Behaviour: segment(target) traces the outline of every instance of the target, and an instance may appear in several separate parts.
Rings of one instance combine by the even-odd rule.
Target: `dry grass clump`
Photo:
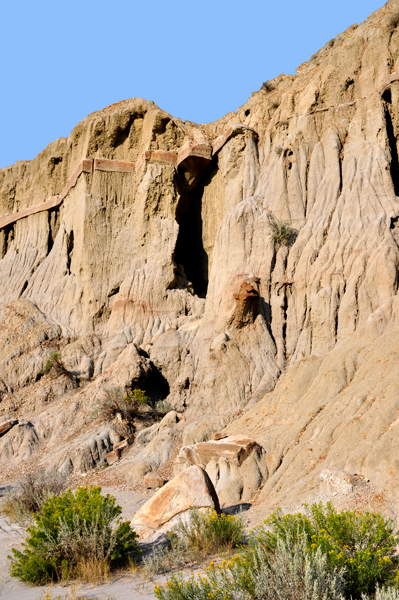
[[[51,587],[44,591],[43,590],[37,600],[86,600],[86,597],[76,595],[76,589],[74,585],[72,585],[71,590],[66,592],[62,597],[60,593],[56,596],[53,595]],[[107,600],[116,600],[110,597],[109,596]],[[92,600],[96,600],[96,598],[92,598]]]
[[[115,420],[115,427],[120,435],[124,437],[129,437],[133,434],[135,429],[134,422],[135,419],[148,418],[148,409],[144,410],[148,405],[149,399],[143,390],[136,389],[131,392],[126,392],[120,387],[109,388],[104,390],[104,394],[101,398],[97,400],[93,410],[93,417],[106,421],[111,421]]]
[[[291,246],[295,241],[298,233],[295,229],[291,227],[291,223],[280,220],[271,213],[268,216],[268,223],[270,230],[270,236],[275,244],[278,246]]]
[[[1,507],[2,512],[11,520],[17,522],[23,526],[30,521],[33,513],[40,513],[43,506],[48,499],[53,495],[58,496],[68,488],[69,480],[55,469],[49,469],[39,468],[33,472],[27,474],[21,479],[20,479],[14,489],[5,494]]]
[[[261,88],[261,90],[268,92],[272,91],[274,88],[274,86],[272,82],[268,80],[264,82],[263,81]]]
[[[204,512],[191,508],[187,522],[181,521],[171,531],[168,536],[168,547],[155,548],[151,554],[143,559],[144,571],[148,574],[162,573],[181,568],[188,564],[202,561],[208,556],[215,554],[226,554],[243,542],[244,534],[244,527],[240,517],[223,514],[218,515],[213,509],[208,509]]]

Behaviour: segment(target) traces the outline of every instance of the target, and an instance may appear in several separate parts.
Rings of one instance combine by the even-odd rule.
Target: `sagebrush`
[[[326,506],[321,503],[307,507],[307,513],[291,514],[284,515],[280,509],[272,513],[262,526],[255,528],[251,533],[251,544],[261,545],[270,552],[274,552],[279,538],[289,535],[294,541],[305,536],[309,553],[320,549],[327,557],[330,565],[339,569],[344,569],[345,596],[355,599],[360,598],[362,594],[373,595],[377,586],[386,586],[394,583],[398,565],[398,557],[395,549],[399,543],[399,536],[393,521],[384,517],[378,513],[347,511],[338,512],[329,502]]]
[[[330,565],[320,550],[314,553],[308,553],[305,540],[293,541],[288,537],[285,539],[279,538],[275,551],[272,555],[259,544],[251,552],[236,556],[216,566],[212,562],[205,575],[192,576],[186,581],[181,574],[172,575],[166,586],[156,586],[154,590],[155,596],[160,600],[211,600],[215,599],[242,600],[342,600],[343,580],[342,573]]]
[[[24,525],[29,521],[33,513],[39,513],[47,500],[53,495],[58,496],[68,488],[69,480],[55,469],[49,469],[39,468],[31,473],[28,473],[18,481],[14,489],[5,494],[1,507],[2,512],[10,519]]]
[[[129,522],[120,522],[118,518],[123,510],[117,505],[114,497],[108,494],[102,496],[100,487],[79,487],[75,492],[69,490],[59,496],[52,496],[45,502],[40,514],[33,514],[34,522],[27,530],[28,535],[21,551],[12,547],[12,556],[8,557],[11,562],[10,571],[11,575],[29,583],[42,584],[58,580],[68,580],[76,578],[84,580],[97,581],[108,574],[113,568],[127,563],[130,556],[138,553],[137,535],[132,529]]]

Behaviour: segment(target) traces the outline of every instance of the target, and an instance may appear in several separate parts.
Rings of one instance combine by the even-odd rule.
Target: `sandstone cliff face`
[[[175,119],[150,102],[138,99],[124,101],[88,116],[65,138],[50,144],[35,160],[16,164],[0,171],[0,293],[3,347],[1,356],[0,389],[4,419],[15,409],[30,422],[31,448],[20,455],[14,427],[0,439],[0,452],[15,462],[35,453],[44,461],[55,437],[58,447],[51,459],[68,469],[89,468],[112,444],[107,426],[93,437],[89,407],[105,386],[144,386],[154,398],[164,398],[185,416],[185,423],[206,420],[210,432],[228,424],[227,433],[252,435],[266,450],[269,479],[262,491],[265,507],[276,502],[294,502],[316,492],[319,472],[325,465],[363,474],[391,493],[397,473],[399,398],[395,373],[398,348],[399,180],[398,146],[399,126],[399,2],[392,0],[359,26],[352,26],[298,68],[296,76],[279,76],[238,110],[215,123],[201,126]],[[84,375],[87,383],[77,388],[66,382],[44,382],[39,374],[51,349],[60,350],[70,369]],[[293,245],[277,245],[270,236],[269,214],[291,222],[298,233]],[[163,453],[156,466],[171,458],[177,442],[163,431]],[[137,451],[140,466],[155,458],[146,446]]]

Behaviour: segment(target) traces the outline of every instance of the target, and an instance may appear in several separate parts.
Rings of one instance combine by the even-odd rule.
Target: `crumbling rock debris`
[[[320,474],[320,490],[322,493],[331,495],[337,493],[345,495],[352,493],[356,488],[364,486],[366,482],[364,477],[355,474],[351,474],[339,469],[331,467],[323,469]]]

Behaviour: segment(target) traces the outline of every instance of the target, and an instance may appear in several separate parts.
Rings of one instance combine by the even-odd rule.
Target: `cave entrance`
[[[176,214],[176,219],[179,225],[179,232],[176,245],[174,259],[177,265],[183,267],[186,279],[192,283],[195,294],[202,298],[206,298],[208,283],[208,256],[203,245],[203,224],[201,210],[204,185],[200,183],[193,190],[189,191],[184,189],[180,191],[180,199]]]

